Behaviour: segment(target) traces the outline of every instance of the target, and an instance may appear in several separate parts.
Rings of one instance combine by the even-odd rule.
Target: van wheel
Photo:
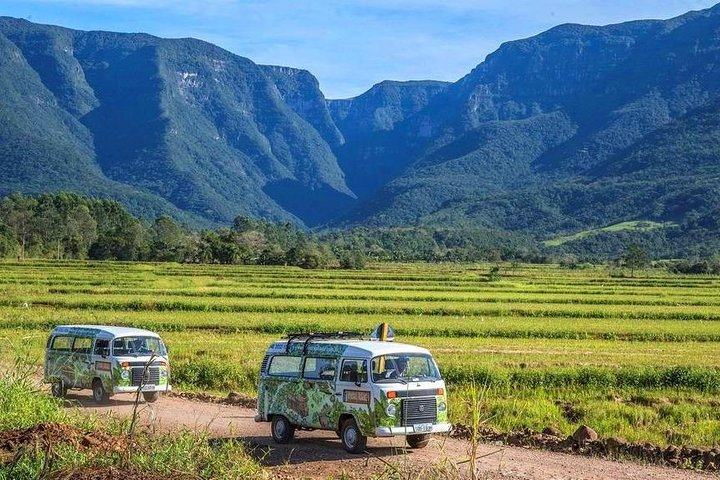
[[[430,440],[430,434],[421,434],[419,435],[409,435],[405,438],[408,444],[412,449],[419,449],[423,448],[427,446]]]
[[[346,451],[356,454],[364,452],[367,444],[367,437],[362,434],[354,419],[348,419],[343,422],[341,429],[341,442]]]
[[[289,423],[286,417],[279,415],[275,415],[272,420],[271,429],[273,438],[276,443],[283,444],[289,443],[293,440],[295,432],[295,427]]]
[[[52,383],[51,390],[52,396],[59,398],[64,398],[67,392],[67,388],[63,380],[59,379]]]
[[[152,392],[143,392],[143,396],[145,401],[148,403],[152,403],[156,402],[159,398],[160,394],[156,391]]]
[[[92,389],[93,397],[96,403],[103,404],[108,402],[109,396],[106,391],[103,385],[101,380],[95,379],[92,385]]]

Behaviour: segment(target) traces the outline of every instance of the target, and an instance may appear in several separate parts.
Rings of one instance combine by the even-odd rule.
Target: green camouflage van
[[[279,443],[288,443],[293,439],[296,429],[319,429],[335,431],[347,452],[356,453],[364,451],[368,437],[404,436],[410,448],[421,448],[427,445],[431,434],[449,432],[452,425],[448,422],[447,399],[445,385],[434,359],[428,350],[407,344],[346,338],[342,335],[309,334],[291,336],[286,340],[274,342],[267,350],[261,365],[256,422],[270,422],[273,439]]]
[[[52,384],[52,394],[58,397],[64,397],[68,389],[91,389],[95,401],[99,403],[106,402],[110,396],[120,393],[136,393],[140,388],[146,402],[155,402],[161,392],[171,391],[169,380],[170,370],[167,350],[161,338],[155,333],[146,330],[131,328],[88,325],[67,325],[55,327],[47,340],[44,370],[44,382]]]

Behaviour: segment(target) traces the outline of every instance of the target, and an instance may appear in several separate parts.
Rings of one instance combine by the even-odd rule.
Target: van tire
[[[53,382],[51,388],[51,392],[53,397],[60,398],[65,398],[67,391],[67,387],[62,379],[58,379]]]
[[[156,402],[159,398],[160,394],[156,391],[152,391],[154,392],[143,392],[143,396],[145,401],[148,403],[152,403]]]
[[[289,423],[288,419],[281,415],[274,415],[272,419],[271,428],[272,437],[277,444],[285,444],[289,443],[293,440],[295,432],[295,427]]]
[[[92,390],[93,398],[97,404],[102,404],[109,402],[109,396],[102,383],[101,379],[94,379],[92,386]]]
[[[406,441],[410,448],[414,449],[418,449],[425,448],[428,444],[430,440],[430,434],[420,434],[418,435],[410,435],[406,436]]]
[[[363,435],[353,418],[349,418],[343,422],[341,429],[341,442],[345,450],[350,453],[357,454],[365,452],[367,441],[367,437]]]

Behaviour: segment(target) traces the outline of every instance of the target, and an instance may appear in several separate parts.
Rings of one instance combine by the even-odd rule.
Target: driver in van
[[[406,376],[409,360],[410,359],[406,356],[401,356],[396,360],[397,372],[397,376]]]
[[[409,361],[409,358],[406,356],[400,356],[395,359],[388,359],[385,364],[385,370],[381,374],[381,378],[390,379],[401,377],[406,374],[407,369]]]
[[[137,354],[142,353],[146,353],[149,351],[145,346],[143,340],[139,338],[135,338],[132,342],[132,352]]]

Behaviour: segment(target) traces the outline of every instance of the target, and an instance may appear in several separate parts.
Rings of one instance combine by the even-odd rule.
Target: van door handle
[[[339,393],[335,392],[337,393],[334,393],[335,396],[340,396],[343,394]]]

